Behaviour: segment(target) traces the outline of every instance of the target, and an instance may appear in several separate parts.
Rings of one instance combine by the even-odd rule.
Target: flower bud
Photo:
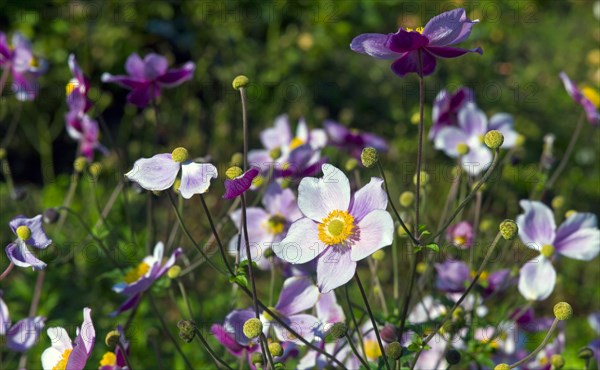
[[[416,267],[416,269],[417,273],[422,274],[427,270],[427,263],[423,262],[419,262]]]
[[[398,360],[402,355],[403,350],[401,344],[396,341],[389,344],[386,349],[386,355],[392,359],[394,360]]]
[[[232,166],[226,170],[226,175],[228,179],[234,179],[242,175],[243,174],[243,170],[240,167],[236,166]]]
[[[168,278],[173,279],[178,278],[181,272],[181,267],[178,265],[173,265],[172,268],[171,266],[167,272],[167,274]]]
[[[120,334],[118,330],[111,330],[105,337],[105,342],[106,346],[110,349],[114,349],[117,345],[119,342],[120,338]]]
[[[374,166],[378,161],[378,153],[376,149],[372,147],[367,147],[362,150],[361,157],[361,161],[364,166],[368,168],[370,168]]]
[[[263,363],[263,356],[261,352],[256,352],[251,355],[251,363],[254,365],[262,365]]]
[[[518,226],[513,220],[507,219],[503,221],[502,221],[499,227],[500,232],[503,238],[507,240],[511,240],[515,238],[517,236],[518,232]]]
[[[385,253],[382,249],[378,249],[380,250],[375,251],[371,256],[374,260],[379,261],[383,260],[385,257]]]
[[[399,201],[400,205],[407,208],[411,206],[414,200],[415,196],[413,192],[409,191],[404,191],[400,196]]]
[[[98,162],[93,162],[88,168],[88,170],[91,176],[95,179],[97,179],[101,173],[102,169],[102,165]]]
[[[280,157],[281,157],[282,152],[280,148],[281,147],[277,147],[271,150],[270,149],[269,155],[271,159],[277,159]]]
[[[509,365],[505,363],[503,363],[496,365],[494,368],[494,370],[510,370],[510,366]]]
[[[578,352],[578,356],[580,359],[587,360],[593,357],[594,356],[594,352],[591,348],[587,347],[583,347],[585,348],[581,348]]]
[[[84,171],[88,163],[86,158],[82,156],[80,156],[76,158],[73,165],[76,172],[80,173]]]
[[[342,322],[338,322],[334,324],[333,324],[331,328],[329,329],[328,334],[332,336],[333,338],[338,339],[345,337],[347,333],[348,328],[346,324]]]
[[[420,174],[420,186],[422,187],[428,184],[429,180],[429,176],[427,172],[423,171],[421,171]],[[417,181],[417,177],[416,173],[413,177],[413,184],[416,185]]]
[[[357,159],[353,158],[350,158],[346,161],[345,166],[345,170],[347,171],[351,171],[355,169],[358,164],[358,163]]]
[[[31,235],[31,231],[29,227],[24,225],[21,225],[23,226],[19,226],[16,230],[16,233],[19,238],[24,241],[30,239]]]
[[[4,160],[6,157],[6,150],[4,148],[0,148],[0,160]]]
[[[60,215],[56,209],[52,208],[49,208],[44,211],[43,216],[43,221],[48,224],[52,224],[58,221]]]
[[[468,153],[470,149],[468,145],[464,143],[461,143],[457,145],[456,148],[457,153],[461,156],[468,154]]]
[[[445,357],[446,361],[451,365],[454,365],[459,363],[461,359],[461,355],[460,352],[455,349],[450,349],[446,352]]]
[[[550,361],[551,364],[553,369],[558,370],[562,369],[563,368],[565,364],[565,360],[563,356],[559,354],[555,354],[551,356]]]
[[[504,141],[504,137],[502,133],[500,131],[496,130],[492,130],[488,132],[487,132],[484,137],[484,143],[491,149],[497,149],[502,145]]]
[[[563,196],[557,196],[553,198],[551,202],[551,205],[553,209],[561,209],[564,205],[565,201]]]
[[[252,185],[255,187],[259,187],[263,185],[265,181],[265,177],[259,174],[252,180]]]
[[[264,250],[263,254],[265,258],[269,259],[270,258],[274,256],[276,256],[275,255],[274,251],[270,248],[269,248],[265,250]]]
[[[230,165],[232,166],[241,165],[243,161],[243,154],[238,152],[237,152],[233,154],[230,161]]]
[[[181,147],[177,147],[179,148],[174,149],[171,154],[172,160],[178,163],[180,163],[184,162],[189,158],[189,154],[186,148]]]
[[[573,312],[572,308],[570,304],[566,302],[560,302],[555,305],[553,310],[554,312],[555,317],[559,320],[567,320],[571,318],[573,314]]]
[[[237,75],[239,76],[235,77],[232,83],[232,85],[235,90],[239,90],[240,88],[244,88],[249,83],[249,79],[246,76],[242,75]]]
[[[271,342],[268,346],[269,351],[273,357],[281,356],[283,354],[283,350],[281,344],[277,342],[273,342],[272,344]]]
[[[196,327],[195,323],[191,320],[182,320],[178,322],[177,326],[179,330],[179,336],[184,342],[189,343],[194,339],[195,335],[195,331]]]
[[[262,322],[257,318],[251,318],[246,321],[243,326],[243,332],[245,336],[251,339],[253,339],[259,337],[262,332],[263,328]]]
[[[380,331],[381,338],[384,342],[389,343],[394,342],[398,340],[397,328],[395,326],[388,324],[386,324]]]

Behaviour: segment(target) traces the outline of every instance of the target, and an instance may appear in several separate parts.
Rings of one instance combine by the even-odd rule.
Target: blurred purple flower
[[[12,45],[9,45],[5,34],[0,31],[0,66],[2,69],[9,70],[13,80],[12,88],[18,101],[30,101],[35,99],[39,90],[38,78],[47,71],[47,62],[34,56],[30,42],[20,33],[15,33],[12,38]]]
[[[446,90],[444,89],[439,92],[434,101],[432,112],[432,119],[433,123],[429,133],[429,139],[434,140],[438,132],[444,127],[458,127],[458,112],[467,102],[475,102],[473,93],[471,89],[465,87],[461,87],[451,94]]]
[[[29,219],[20,215],[12,219],[9,224],[10,228],[17,237],[15,241],[7,245],[5,251],[10,261],[15,265],[21,267],[31,267],[35,270],[41,270],[46,267],[46,263],[36,258],[26,246],[32,246],[39,249],[46,249],[53,241],[48,238],[43,228],[42,219],[42,214]],[[18,230],[30,236],[24,241],[19,234]]]
[[[473,226],[467,221],[462,221],[448,228],[446,234],[446,239],[459,249],[467,249],[472,247],[473,237]]]
[[[526,213],[518,215],[516,220],[519,230],[519,236],[522,242],[529,248],[540,251],[541,255],[529,261],[521,268],[518,286],[520,292],[527,300],[544,300],[553,292],[556,281],[556,272],[552,264],[556,253],[566,257],[578,260],[589,261],[595,258],[600,251],[600,231],[597,225],[597,216],[591,213],[576,213],[567,218],[560,226],[556,228],[553,211],[544,204],[538,201],[521,200],[520,205]]]
[[[83,308],[83,315],[84,319],[82,325],[77,331],[77,336],[72,344],[68,333],[63,327],[51,327],[46,331],[52,343],[51,346],[44,351],[41,356],[42,366],[44,370],[58,369],[83,370],[90,356],[95,343],[96,332],[91,317],[91,308]]]
[[[436,263],[434,266],[437,272],[436,281],[436,288],[447,293],[460,293],[464,292],[475,276],[475,271],[472,271],[465,262],[453,260],[448,260],[442,263]],[[483,298],[487,298],[494,293],[504,291],[514,282],[510,277],[510,271],[507,269],[502,269],[491,273],[484,271],[478,280],[478,286],[480,287]]]
[[[2,298],[3,293],[0,289],[0,336],[6,336],[6,345],[9,350],[19,352],[23,352],[34,346],[38,341],[41,330],[43,329],[46,318],[39,316],[23,319],[19,321],[13,326],[11,322],[8,308]]]
[[[588,122],[594,126],[600,126],[600,114],[598,110],[600,103],[598,93],[590,88],[586,88],[582,91],[577,86],[563,71],[559,75],[569,96],[578,104],[582,106],[586,114]]]
[[[362,150],[366,147],[372,147],[376,149],[380,152],[385,152],[388,150],[388,146],[385,140],[381,137],[374,134],[359,131],[355,129],[351,129],[341,124],[331,120],[324,121],[324,127],[329,139],[329,143],[346,151],[356,159],[360,160]]]
[[[259,175],[259,168],[253,167],[248,170],[237,177],[232,179],[226,179],[224,183],[225,187],[225,193],[223,196],[224,199],[232,199],[246,192],[252,185],[253,180]]]
[[[252,260],[262,269],[269,269],[271,266],[269,259],[265,257],[265,252],[270,249],[273,243],[281,242],[292,222],[302,217],[302,215],[297,205],[295,196],[290,188],[282,189],[279,184],[274,182],[269,185],[262,199],[263,208],[255,207],[251,207],[247,208],[247,216],[248,230]],[[230,214],[230,218],[239,231],[241,216],[241,210],[238,209]],[[238,237],[236,234],[230,241],[228,248],[230,253],[234,255],[237,253]],[[244,238],[242,237],[240,243],[240,261],[245,261],[247,258]]]
[[[113,291],[127,296],[127,300],[115,311],[110,314],[113,317],[123,312],[134,308],[139,302],[143,293],[153,285],[155,281],[162,277],[175,263],[177,259],[183,252],[182,248],[177,248],[172,254],[167,261],[163,262],[164,246],[163,242],[158,242],[155,247],[152,255],[146,256],[140,264],[130,270],[124,277],[124,282],[113,285]]]
[[[357,262],[367,257],[376,251],[392,243],[394,232],[393,220],[387,210],[387,197],[382,188],[383,179],[373,177],[369,183],[352,195],[348,179],[342,171],[329,164],[323,164],[322,169],[324,176],[320,179],[307,177],[302,180],[299,186],[298,205],[304,216],[293,223],[283,241],[274,244],[273,249],[278,257],[290,263],[297,264],[305,263],[317,258],[317,280],[320,292],[326,293],[346,283],[354,276]]]
[[[132,90],[127,97],[128,102],[135,105],[140,108],[144,108],[152,101],[154,101],[160,97],[161,89],[175,87],[192,78],[196,65],[192,62],[188,62],[178,69],[168,69],[168,63],[166,57],[152,53],[145,56],[143,61],[138,54],[134,53],[128,57],[124,67],[129,75],[122,75],[114,76],[108,73],[104,73],[101,78],[103,82],[115,83],[125,88]]]
[[[460,8],[445,12],[431,19],[424,28],[410,29],[401,27],[396,33],[384,34],[361,34],[352,40],[350,47],[355,52],[369,55],[378,59],[395,59],[391,66],[392,71],[401,77],[411,73],[417,73],[423,77],[434,72],[436,64],[436,57],[447,58],[455,58],[470,52],[483,53],[482,48],[470,49],[462,49],[450,46],[461,42],[467,39],[471,33],[471,29],[478,20],[472,21],[466,17],[465,10]]]
[[[453,158],[461,157],[461,163],[464,169],[468,171],[469,175],[476,176],[488,167],[491,163],[493,158],[491,150],[483,143],[483,138],[486,133],[491,130],[499,130],[504,136],[504,142],[501,148],[509,148],[515,145],[518,135],[513,129],[513,117],[505,113],[498,113],[491,117],[489,121],[484,113],[473,102],[468,102],[458,111],[458,126],[448,126],[441,128],[435,137],[435,148],[443,151],[449,156]],[[466,145],[469,151],[465,154],[460,152],[461,147]]]
[[[171,153],[158,154],[150,158],[145,158],[139,159],[135,162],[132,170],[125,174],[128,179],[137,183],[144,189],[152,191],[160,191],[165,190],[174,185],[178,173],[181,171],[181,182],[178,190],[182,197],[189,200],[194,194],[201,194],[206,192],[210,186],[210,182],[211,178],[217,178],[218,172],[214,165],[207,163],[196,163],[187,159],[187,152],[184,148],[185,153],[184,157],[177,156],[181,154],[178,150],[183,148],[177,148]]]

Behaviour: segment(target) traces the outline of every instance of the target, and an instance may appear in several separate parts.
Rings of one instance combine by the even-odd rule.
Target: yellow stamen
[[[459,235],[454,237],[454,244],[461,246],[465,245],[465,244],[467,240],[465,236]]]
[[[597,90],[591,87],[585,86],[581,89],[582,94],[597,108],[600,108],[600,95]]]
[[[79,88],[79,83],[77,79],[72,79],[67,83],[66,88],[66,96],[70,96],[73,91]]]
[[[379,346],[376,340],[366,340],[364,344],[365,352],[366,356],[371,360],[375,360],[381,356],[382,354]]]
[[[275,235],[283,232],[285,227],[286,221],[286,220],[282,215],[278,214],[271,216],[264,226],[266,227],[266,230],[270,233]]]
[[[549,244],[545,244],[547,245],[543,245],[540,251],[541,255],[547,258],[551,257],[554,253],[555,249],[553,245]]]
[[[116,364],[116,356],[113,352],[107,351],[103,356],[100,362],[100,366],[115,366]]]
[[[422,34],[424,29],[424,27],[418,27],[416,28],[405,28],[406,31],[411,32],[419,32],[417,33]]]
[[[289,145],[290,150],[292,150],[304,144],[305,142],[301,139],[297,137],[296,137],[292,139]]]
[[[334,210],[326,217],[322,221],[318,226],[319,235],[318,236],[321,241],[327,245],[336,245],[345,243],[350,236],[351,236],[354,229],[354,217],[346,211]]]
[[[68,359],[72,350],[73,349],[66,349],[62,354],[62,356],[60,360],[52,369],[53,370],[65,370],[67,365]]]
[[[149,271],[150,267],[149,265],[144,262],[142,262],[137,266],[128,271],[124,278],[124,281],[128,284],[130,284],[137,281],[142,277]]]

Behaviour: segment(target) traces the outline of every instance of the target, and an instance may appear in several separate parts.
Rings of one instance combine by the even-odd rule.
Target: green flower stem
[[[346,333],[345,337],[352,351],[359,360],[361,363],[365,368],[365,369],[369,369],[370,368],[368,363],[367,362],[360,354],[354,344],[351,337],[350,337],[348,333]]]
[[[345,284],[344,289],[345,287],[345,295],[347,302],[349,314],[351,318],[355,330],[358,335],[360,345],[363,353],[366,353],[364,345],[364,337],[357,320],[355,314],[354,315],[353,305],[350,299],[349,293],[349,289],[348,284]]]
[[[557,327],[559,321],[556,317],[546,335],[538,347],[532,352],[524,358],[510,365],[511,369],[515,368],[529,361],[537,355],[548,343],[552,335]]]
[[[420,201],[421,179],[422,154],[423,150],[424,122],[424,84],[423,69],[422,52],[419,48],[418,53],[419,81],[419,115],[418,138],[418,147],[417,156],[415,189],[415,223],[414,228],[417,239],[421,240],[418,234],[420,217]]]
[[[234,275],[233,268],[229,265],[225,249],[219,237],[217,230],[206,202],[203,194],[200,194],[201,203],[210,225],[213,236],[219,247],[220,252],[224,263],[226,267],[230,274],[230,275]]]

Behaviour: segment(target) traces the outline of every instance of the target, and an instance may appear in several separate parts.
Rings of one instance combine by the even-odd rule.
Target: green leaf
[[[440,250],[438,245],[435,243],[430,243],[425,246],[438,254]]]
[[[247,278],[244,273],[240,273],[235,276],[230,277],[229,279],[230,283],[237,283],[247,288],[248,288],[248,282]]]

